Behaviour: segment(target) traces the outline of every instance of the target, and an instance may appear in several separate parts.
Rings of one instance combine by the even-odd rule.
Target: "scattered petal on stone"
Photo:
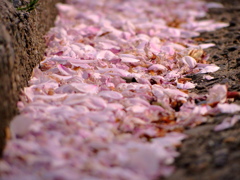
[[[209,75],[205,75],[204,74],[203,79],[210,80],[214,79],[215,78]]]
[[[201,44],[199,45],[202,49],[206,49],[214,46],[216,45],[212,43],[209,43],[205,44]]]
[[[224,6],[222,4],[215,2],[209,2],[205,5],[209,8],[223,8]]]
[[[199,73],[210,73],[215,72],[220,69],[218,66],[212,64],[210,65],[204,65],[201,67],[199,68],[201,69]]]
[[[223,103],[225,104],[218,104],[217,107],[220,111],[220,112],[225,113],[234,113],[240,111],[240,106],[236,104],[229,104]]]
[[[240,120],[240,116],[238,115],[236,115],[232,117],[228,117],[223,120],[222,123],[214,127],[214,131],[220,131],[231,128],[232,127]]]
[[[155,64],[151,65],[148,69],[148,70],[157,71],[163,71],[163,72],[167,70],[168,69],[164,66],[160,64]]]
[[[216,84],[218,85],[214,85],[209,91],[209,97],[208,95],[207,101],[209,104],[220,103],[224,103],[226,100],[227,93],[227,89],[226,85],[222,85]]]

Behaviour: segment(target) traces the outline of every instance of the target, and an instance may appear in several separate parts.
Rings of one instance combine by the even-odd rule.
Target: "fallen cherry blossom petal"
[[[58,70],[64,75],[68,76],[69,75],[73,75],[78,74],[76,72],[69,69],[60,64],[58,65],[57,66]]]
[[[90,84],[80,83],[71,83],[70,85],[76,89],[78,91],[83,93],[96,94],[98,91],[98,86]]]
[[[215,72],[220,69],[218,66],[214,65],[210,64],[212,65],[199,65],[197,66],[201,69],[199,73],[210,73]]]
[[[127,54],[121,54],[119,55],[120,57],[122,62],[132,63],[137,62],[140,60],[135,57],[135,56]]]
[[[209,91],[209,95],[207,99],[207,101],[209,104],[218,103],[218,102],[223,103],[226,101],[227,92],[227,88],[226,85],[222,85],[216,84],[218,85],[214,85]]]
[[[103,50],[99,52],[96,57],[98,59],[102,59],[109,60],[109,61],[114,59],[118,59],[118,55],[117,57],[115,54],[108,50]]]
[[[209,8],[223,8],[224,6],[222,4],[215,2],[209,2],[205,5]]]
[[[204,75],[203,78],[207,80],[211,80],[215,78],[209,75]]]
[[[203,49],[206,49],[212,47],[214,47],[216,45],[212,43],[208,43],[206,44],[202,44],[198,45]]]
[[[218,104],[217,107],[220,111],[220,112],[225,113],[234,113],[240,111],[240,106],[236,104],[229,104],[223,103],[225,104]]]
[[[163,71],[163,72],[167,70],[168,69],[164,66],[160,64],[155,64],[151,65],[148,69],[148,70],[159,71]]]
[[[223,120],[222,123],[214,127],[214,131],[220,131],[231,128],[232,127],[240,120],[240,116],[238,115],[236,115],[232,117],[228,117]]]
[[[181,83],[177,83],[177,88],[182,89],[191,89],[195,88],[196,85],[190,82],[186,82],[185,84]]]
[[[101,91],[98,95],[103,97],[118,100],[116,99],[121,99],[123,97],[122,94],[119,93],[115,91]]]
[[[190,56],[186,56],[182,58],[183,63],[187,64],[190,68],[194,68],[196,65],[197,64],[195,59]]]

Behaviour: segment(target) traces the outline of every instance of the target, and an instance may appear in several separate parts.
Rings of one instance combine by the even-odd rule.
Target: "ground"
[[[231,114],[220,114],[215,117],[209,117],[209,122],[192,129],[185,130],[185,133],[190,137],[185,140],[179,150],[181,154],[175,163],[176,167],[176,172],[166,180],[240,180],[240,175],[239,171],[240,167],[240,123],[236,124],[233,128],[224,131],[216,132],[213,131],[214,126],[218,125],[225,117],[234,116]],[[220,71],[210,74],[215,78],[210,81],[202,80],[202,75],[196,75],[192,76],[194,82],[198,84],[194,92],[200,93],[204,93],[216,83],[227,84],[230,91],[240,91],[240,50],[239,46],[240,40],[240,1],[217,0],[226,6],[222,9],[211,9],[207,18],[215,19],[224,22],[228,22],[231,26],[212,32],[207,32],[200,34],[202,35],[194,40],[207,43],[215,43],[217,46],[207,49],[208,54],[210,54],[210,61],[221,67]],[[240,100],[236,100],[235,103],[240,104]]]
[[[0,31],[5,33],[0,34],[0,51],[1,61],[7,59],[6,69],[0,67],[0,98],[1,102],[6,102],[6,107],[5,105],[0,108],[1,119],[0,130],[0,149],[2,148],[4,135],[3,130],[10,118],[17,113],[15,106],[20,89],[26,85],[31,73],[32,69],[41,59],[45,48],[42,36],[52,24],[56,11],[52,11],[53,4],[58,0],[50,1],[45,1],[51,4],[49,6],[44,1],[39,10],[28,13],[18,12],[5,0],[0,3],[0,20],[4,25],[0,24]],[[220,114],[215,117],[210,117],[208,122],[197,127],[184,130],[188,137],[179,148],[180,155],[175,161],[176,172],[165,180],[235,180],[240,179],[240,123],[238,123],[232,128],[228,130],[217,132],[213,131],[214,126],[220,123],[225,117],[234,116],[231,114]],[[195,39],[198,42],[214,43],[217,45],[207,50],[210,55],[210,61],[221,67],[221,70],[211,74],[215,79],[208,81],[202,80],[202,75],[195,75],[191,76],[194,82],[198,84],[194,92],[199,93],[204,93],[216,83],[227,84],[230,91],[240,91],[240,68],[240,49],[238,45],[240,42],[240,4],[239,0],[214,0],[224,4],[225,8],[221,9],[211,9],[207,18],[212,18],[224,22],[228,22],[231,26],[212,32],[206,32],[201,34],[201,36]],[[240,99],[234,102],[240,104]],[[12,72],[6,76],[3,74]]]

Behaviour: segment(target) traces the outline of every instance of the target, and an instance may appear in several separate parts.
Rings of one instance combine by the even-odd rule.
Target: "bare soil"
[[[214,117],[210,117],[208,122],[192,129],[185,130],[185,132],[189,137],[184,141],[182,146],[179,148],[180,156],[175,162],[176,172],[165,180],[240,180],[240,122],[230,129],[218,132],[213,131],[214,127],[221,122],[224,118],[233,116],[233,114],[219,114]],[[217,45],[206,50],[210,57],[210,62],[214,63],[221,67],[219,71],[209,74],[215,78],[209,81],[203,80],[200,74],[191,76],[194,82],[198,84],[194,92],[199,93],[205,93],[215,84],[227,84],[229,91],[236,91],[240,92],[240,10],[240,0],[215,0],[215,2],[220,2],[226,7],[219,9],[210,9],[207,19],[214,19],[223,22],[228,22],[231,26],[212,32],[205,32],[201,34],[202,35],[194,40],[200,43],[214,43]],[[238,98],[234,103],[240,104],[240,100]]]

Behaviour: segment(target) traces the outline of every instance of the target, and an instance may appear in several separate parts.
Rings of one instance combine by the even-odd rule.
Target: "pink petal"
[[[168,69],[164,66],[160,64],[155,64],[151,65],[148,69],[148,70],[157,71],[163,71],[163,72],[167,70]]]
[[[198,67],[202,70],[198,73],[206,73],[215,72],[220,69],[219,67],[213,64],[209,65],[208,64],[206,65],[199,65],[198,63]]]
[[[204,74],[203,79],[210,80],[214,79],[215,78],[209,75],[205,75]]]
[[[214,131],[219,131],[231,128],[232,127],[240,120],[240,116],[238,115],[234,115],[236,116],[231,117],[233,118],[229,117],[225,118],[222,122],[222,123],[214,127]]]
[[[207,101],[209,104],[218,103],[218,102],[223,103],[226,101],[227,89],[226,85],[222,85],[216,84],[218,85],[214,85],[209,91],[209,95],[207,99]]]
[[[183,63],[184,63],[190,67],[191,68],[197,67],[196,66],[197,62],[196,61],[193,57],[189,56],[186,56],[182,58]]]
[[[122,94],[118,93],[120,92],[112,91],[100,91],[102,92],[98,93],[98,95],[106,98],[117,100],[122,98],[123,97]]]
[[[186,82],[185,84],[181,83],[177,83],[177,88],[182,89],[191,89],[195,88],[196,85],[190,82]]]
[[[98,86],[92,84],[80,83],[71,83],[70,85],[80,92],[83,93],[95,94],[98,93]]]
[[[216,45],[213,43],[208,43],[206,44],[200,44],[199,46],[203,49],[208,49],[206,48],[214,47]]]
[[[229,104],[223,103],[225,104],[218,104],[217,107],[220,111],[220,112],[225,113],[234,113],[240,111],[240,106],[236,104]]]
[[[58,65],[57,66],[58,70],[64,75],[68,76],[69,75],[75,75],[78,74],[74,71],[68,68],[67,68],[64,66],[60,64]]]
[[[148,108],[144,106],[139,105],[135,105],[130,107],[129,108],[128,106],[127,111],[132,111],[134,113],[144,113]]]
[[[206,4],[207,8],[223,8],[224,6],[222,4],[215,2],[209,2]]]
[[[139,60],[140,59],[136,59],[138,58],[134,56],[129,54],[121,54],[119,55],[120,57],[122,62],[131,63],[138,62]]]

